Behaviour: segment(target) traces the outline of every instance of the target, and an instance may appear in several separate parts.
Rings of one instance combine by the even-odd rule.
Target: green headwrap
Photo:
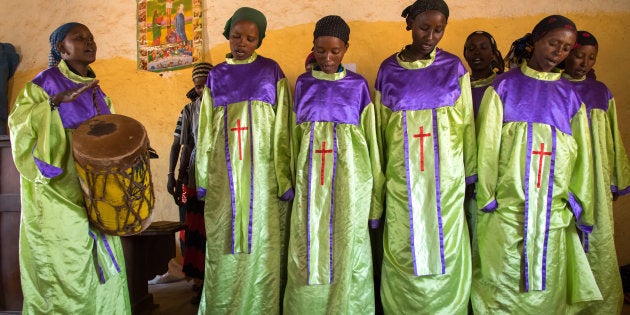
[[[262,41],[265,36],[266,26],[267,24],[266,19],[263,13],[255,9],[247,7],[242,7],[235,11],[235,12],[231,18],[227,20],[225,25],[223,34],[225,38],[229,40],[229,37],[232,25],[237,23],[241,21],[250,21],[257,25],[259,33],[259,41],[258,48],[262,43]]]

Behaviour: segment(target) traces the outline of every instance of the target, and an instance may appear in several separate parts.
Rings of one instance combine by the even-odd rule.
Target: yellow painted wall
[[[46,66],[49,47],[48,36],[58,25],[70,21],[82,22],[88,26],[95,35],[98,46],[98,60],[92,65],[103,89],[113,100],[118,113],[133,117],[145,124],[153,147],[159,152],[160,159],[152,160],[156,198],[155,220],[178,220],[177,209],[170,196],[165,191],[169,149],[176,120],[180,110],[187,101],[184,94],[191,88],[191,69],[159,73],[136,70],[135,1],[66,0],[62,1],[30,0],[9,0],[3,2],[3,8],[0,12],[0,42],[13,43],[22,57],[22,62],[10,83],[9,98],[12,104],[21,87]],[[238,6],[253,6],[266,13],[269,23],[269,30],[262,46],[258,52],[279,62],[292,84],[302,71],[304,60],[311,47],[314,24],[323,15],[338,14],[345,18],[351,26],[350,48],[343,62],[356,64],[357,72],[365,76],[372,86],[381,61],[411,41],[411,35],[404,30],[404,21],[399,17],[402,9],[413,1],[387,0],[368,2],[356,0],[340,1],[323,0],[317,1],[268,0],[254,1],[204,1],[205,42],[205,59],[215,64],[221,62],[229,49],[226,41],[221,35],[225,21]],[[630,91],[625,75],[630,72],[630,59],[626,56],[630,48],[630,39],[627,31],[630,27],[630,0],[599,0],[595,8],[592,1],[501,0],[477,1],[478,7],[470,0],[448,0],[451,11],[448,27],[439,47],[461,56],[463,43],[468,34],[476,30],[486,30],[495,36],[501,51],[505,54],[513,40],[530,31],[539,20],[548,14],[562,14],[571,17],[579,28],[589,30],[597,36],[600,46],[599,58],[596,67],[598,78],[609,86],[617,100],[621,127],[626,146],[630,148]],[[615,202],[616,239],[620,264],[630,263],[630,231],[623,227],[630,225],[630,196]]]

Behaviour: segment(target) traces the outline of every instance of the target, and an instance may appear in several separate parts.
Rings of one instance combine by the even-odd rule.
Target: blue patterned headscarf
[[[76,22],[70,22],[60,26],[54,31],[51,34],[49,39],[51,47],[48,66],[50,68],[57,66],[61,59],[61,54],[58,49],[57,44],[63,41],[65,37],[73,27],[79,25],[83,25]]]

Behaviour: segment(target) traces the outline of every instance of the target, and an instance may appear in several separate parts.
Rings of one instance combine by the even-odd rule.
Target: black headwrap
[[[257,25],[259,33],[259,40],[258,47],[260,47],[265,36],[265,34],[267,23],[266,19],[263,13],[255,9],[247,7],[242,7],[237,9],[231,18],[227,20],[225,25],[223,34],[225,38],[229,40],[229,36],[232,26],[237,23],[241,21],[250,21]]]
[[[529,32],[522,37],[514,41],[511,46],[509,51],[504,60],[505,67],[509,69],[511,65],[520,65],[523,61],[531,59],[533,51],[533,45],[532,36]]]
[[[574,23],[569,19],[563,16],[559,15],[552,15],[547,17],[542,20],[536,25],[532,31],[532,39],[533,43],[534,43],[546,35],[550,31],[559,28],[565,28],[576,32],[576,27]]]
[[[445,17],[448,21],[449,14],[449,10],[448,6],[444,0],[417,0],[416,2],[404,9],[402,13],[402,17],[406,19],[407,22],[409,22],[415,18],[418,15],[427,11],[435,10],[441,12]],[[409,26],[407,29],[410,30]]]
[[[73,27],[79,25],[83,25],[76,22],[70,22],[60,26],[52,32],[49,39],[51,47],[49,55],[49,60],[48,67],[51,68],[57,66],[62,59],[60,51],[58,49],[57,44],[63,41],[65,37]]]
[[[340,39],[347,44],[349,40],[350,29],[347,23],[339,16],[334,15],[330,15],[322,18],[316,23],[315,29],[313,35],[315,39],[321,36],[331,36],[336,37]]]
[[[594,46],[598,49],[598,43],[594,35],[586,31],[578,31],[577,33],[577,37],[576,44],[575,48],[583,46]]]
[[[496,42],[492,35],[487,32],[483,31],[475,31],[470,34],[466,39],[465,43],[468,43],[471,37],[475,35],[481,35],[487,38],[491,44],[492,53],[494,58],[491,62],[492,70],[499,74],[504,72],[503,58],[501,53],[498,49]],[[464,55],[466,48],[466,44],[464,47]]]

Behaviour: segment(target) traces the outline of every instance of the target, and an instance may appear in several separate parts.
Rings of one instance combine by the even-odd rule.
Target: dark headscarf
[[[448,6],[444,0],[417,0],[411,5],[405,8],[402,13],[402,17],[406,19],[407,22],[409,22],[415,18],[418,15],[427,11],[433,10],[438,11],[443,14],[448,21],[449,14],[449,10]],[[410,30],[409,26],[407,29]]]
[[[471,37],[475,35],[481,35],[487,38],[491,44],[492,52],[494,59],[491,63],[492,68],[496,73],[500,74],[504,72],[503,58],[501,53],[498,49],[496,42],[492,35],[487,32],[483,31],[475,31],[470,34],[466,39],[465,43],[468,43]],[[466,50],[466,44],[464,47],[464,55]]]
[[[321,36],[331,36],[336,37],[340,39],[347,44],[349,40],[350,29],[347,23],[339,16],[334,15],[330,15],[322,18],[316,23],[315,29],[313,35],[315,39]]]
[[[241,21],[250,21],[257,25],[259,33],[259,40],[258,47],[260,47],[265,36],[265,34],[267,23],[266,19],[263,13],[255,9],[247,7],[242,7],[237,9],[231,18],[227,20],[225,25],[223,34],[225,38],[229,40],[229,36],[232,26],[237,23]]]
[[[532,39],[533,43],[544,37],[549,31],[559,28],[564,28],[577,32],[576,27],[574,23],[569,19],[563,16],[559,15],[552,15],[547,17],[542,20],[536,25],[532,31]]]
[[[533,52],[533,44],[531,32],[522,37],[514,41],[511,46],[509,51],[504,60],[504,66],[509,69],[511,64],[515,64],[520,65],[524,61],[531,59]]]
[[[49,39],[51,48],[49,55],[49,62],[48,67],[51,68],[57,66],[62,59],[60,51],[58,49],[57,44],[63,41],[65,37],[69,32],[72,28],[78,25],[83,25],[76,22],[70,22],[60,26],[55,30],[51,34]]]
[[[577,34],[577,38],[575,48],[577,48],[583,46],[594,46],[598,49],[598,43],[594,35],[586,31],[578,31]]]

